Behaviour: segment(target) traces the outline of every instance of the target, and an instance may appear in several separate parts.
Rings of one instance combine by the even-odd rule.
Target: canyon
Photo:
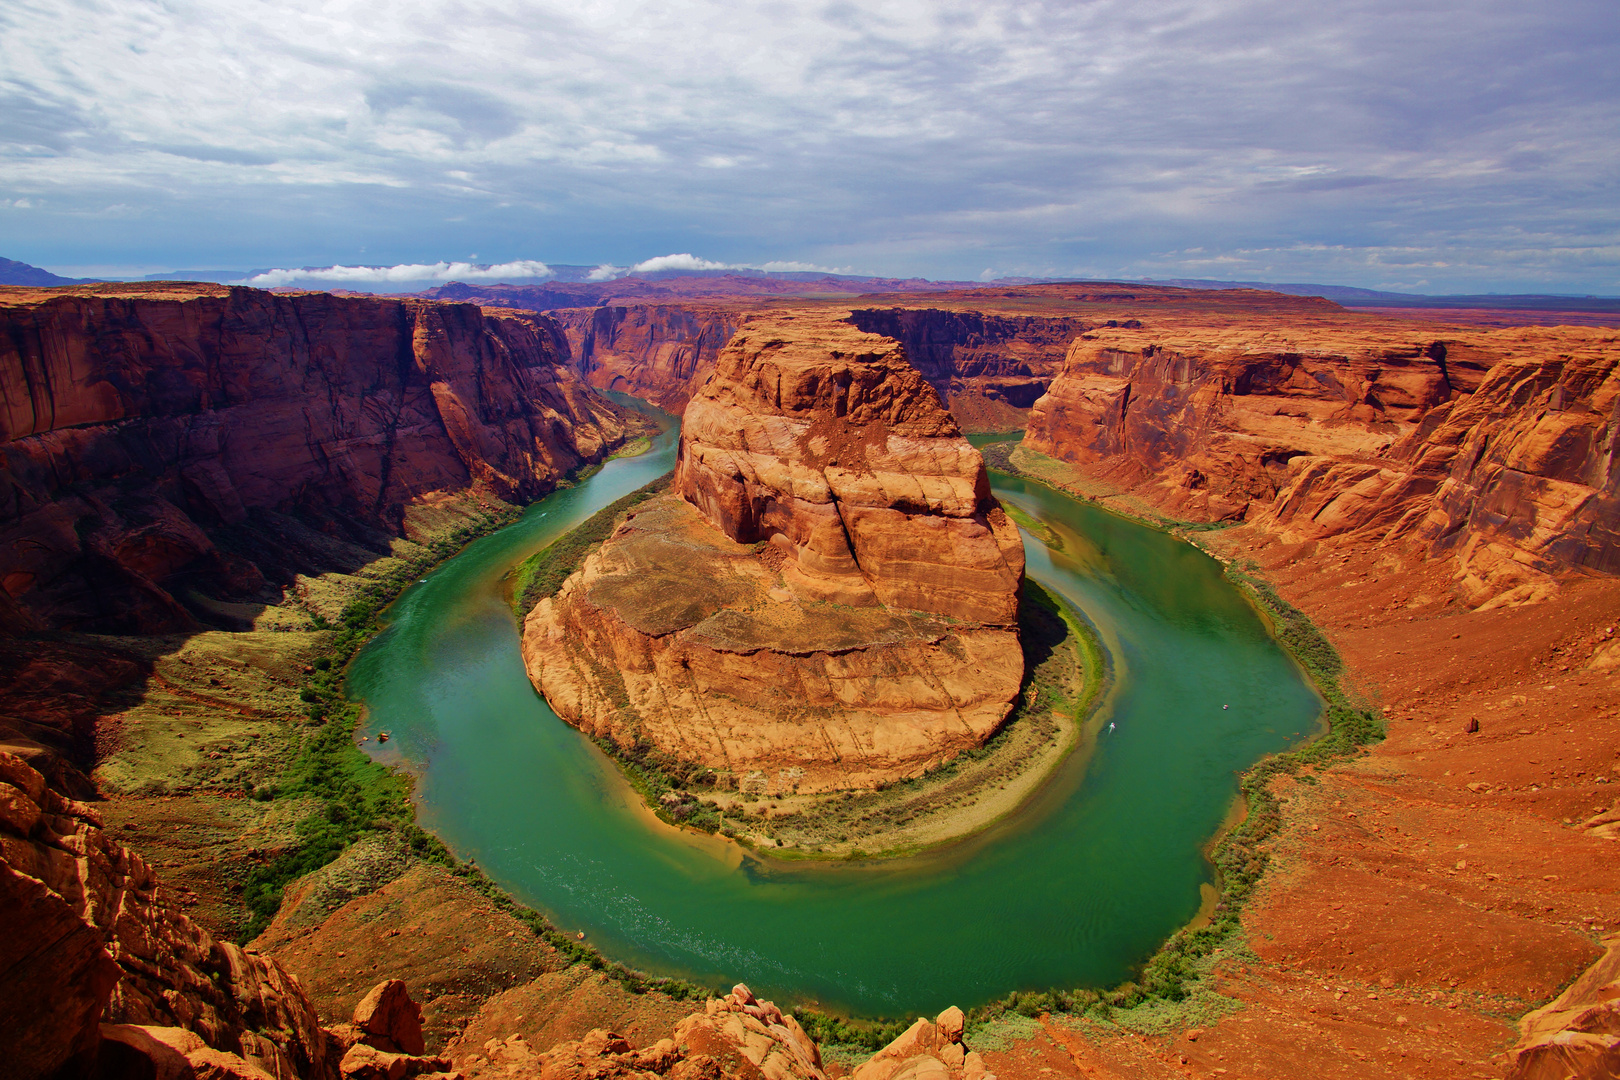
[[[1016,529],[990,495],[983,462],[895,340],[862,333],[839,321],[812,318],[754,319],[732,339],[686,410],[672,491],[638,508],[553,596],[541,600],[524,622],[524,656],[532,679],[563,720],[627,748],[644,739],[662,752],[770,793],[866,787],[917,773],[986,740],[1009,714],[1024,672],[1016,619],[1024,552]]]
[[[300,579],[335,569],[350,573],[392,552],[397,540],[422,537],[409,519],[472,493],[471,506],[530,501],[641,431],[640,419],[596,395],[573,373],[559,327],[542,317],[463,305],[295,294],[188,284],[0,290],[0,481],[0,623],[11,640],[44,633],[163,635],[254,629],[262,612],[298,590]],[[9,732],[89,764],[96,736],[92,689],[141,683],[151,665],[101,643],[57,637],[3,652]]]
[[[1268,583],[1327,632],[1355,688],[1387,718],[1389,738],[1330,767],[1272,781],[1281,805],[1261,895],[1242,911],[1244,947],[1213,966],[1203,1004],[1166,1028],[1035,1011],[987,1041],[976,1065],[1009,1080],[1170,1076],[1605,1075],[1615,1047],[1611,929],[1620,923],[1613,831],[1620,731],[1615,533],[1616,330],[1437,323],[1266,293],[1062,285],[814,299],[656,298],[661,309],[550,318],[503,307],[150,284],[0,291],[6,478],[3,621],[5,759],[0,802],[8,925],[49,925],[51,948],[5,959],[8,1017],[27,1018],[48,986],[55,1017],[34,1075],[88,1065],[102,1037],[180,1066],[128,1028],[158,1028],[195,1076],[240,1061],[298,1076],[330,1075],[353,1049],[324,1036],[354,1022],[354,1003],[390,974],[423,988],[425,1044],[463,1071],[675,1073],[686,1053],[658,1047],[696,1007],[662,992],[630,993],[384,829],[299,883],[264,938],[233,953],[234,868],[296,845],[282,802],[245,798],[239,784],[169,777],[166,789],[120,786],[114,766],[173,724],[206,756],[215,730],[242,744],[305,737],[296,686],[344,609],[377,565],[497,508],[534,499],[640,430],[591,387],[664,394],[669,405],[701,404],[675,498],[650,510],[681,538],[701,532],[721,577],[770,592],[791,559],[804,588],[865,600],[810,499],[780,476],[833,488],[839,463],[736,444],[751,420],[766,429],[790,419],[754,403],[704,398],[704,381],[727,362],[716,334],[792,318],[888,335],[950,404],[977,393],[989,426],[1030,427],[1011,465],[1098,503],[1178,529],[1235,570]],[[734,1028],[702,1075],[838,1074],[742,989],[701,1015]],[[970,1079],[960,1036],[928,1036],[937,1067],[908,1057],[910,1072]],[[906,605],[938,595],[927,574],[898,577]],[[989,632],[1008,634],[991,589],[975,588]],[[289,759],[263,754],[252,781],[273,781]],[[1596,963],[1555,1008],[1514,1026]],[[609,579],[614,547],[604,544],[594,568]]]

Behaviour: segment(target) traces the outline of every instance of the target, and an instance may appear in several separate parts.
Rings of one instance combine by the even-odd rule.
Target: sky
[[[1058,3],[803,3],[421,0],[6,0],[0,7],[0,254],[71,275],[343,265],[456,269],[519,268],[541,277],[548,264],[600,265],[603,276],[655,260],[952,279],[1046,276],[1314,281],[1414,292],[1620,292],[1620,4],[1612,0],[1341,0],[1074,0]]]

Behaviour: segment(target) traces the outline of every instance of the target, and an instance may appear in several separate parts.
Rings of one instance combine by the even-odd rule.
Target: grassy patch
[[[513,605],[520,622],[540,600],[555,596],[566,579],[583,563],[584,559],[612,533],[624,512],[666,490],[671,482],[671,474],[666,474],[603,508],[578,526],[517,566],[510,574]]]
[[[792,1014],[806,1033],[820,1045],[825,1053],[827,1047],[859,1053],[861,1060],[885,1046],[907,1030],[916,1020],[858,1019],[837,1016],[808,1007],[801,1006],[791,1009]]]
[[[1046,524],[1034,518],[1012,503],[1003,503],[1003,509],[1016,525],[1038,538],[1044,544],[1053,550],[1062,551],[1064,546],[1061,537]]]
[[[652,439],[647,436],[641,436],[632,441],[610,455],[610,459],[630,458],[640,456],[650,451],[652,446]]]

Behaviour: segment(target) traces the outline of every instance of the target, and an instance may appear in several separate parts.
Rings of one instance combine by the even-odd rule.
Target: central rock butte
[[[529,675],[563,720],[624,747],[641,744],[730,776],[744,791],[804,793],[867,786],[911,775],[986,740],[1005,720],[1019,691],[1023,668],[1016,617],[1024,554],[1017,530],[990,494],[984,462],[897,343],[821,314],[750,322],[732,340],[687,408],[672,491],[638,507],[559,590],[534,608],[525,623],[524,656]]]

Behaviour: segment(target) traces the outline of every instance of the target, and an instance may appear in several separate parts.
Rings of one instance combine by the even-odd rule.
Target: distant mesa
[[[750,321],[732,340],[686,411],[673,490],[639,507],[560,589],[535,607],[525,623],[524,654],[530,676],[564,720],[625,747],[644,741],[669,755],[725,772],[764,793],[865,787],[910,775],[987,739],[1009,715],[1024,669],[1015,616],[1024,563],[1020,534],[990,494],[984,462],[895,340],[862,332],[830,315],[810,314]]]
[[[50,287],[94,283],[100,279],[91,278],[69,278],[60,276],[38,267],[23,262],[0,258],[0,285],[39,287]]]

